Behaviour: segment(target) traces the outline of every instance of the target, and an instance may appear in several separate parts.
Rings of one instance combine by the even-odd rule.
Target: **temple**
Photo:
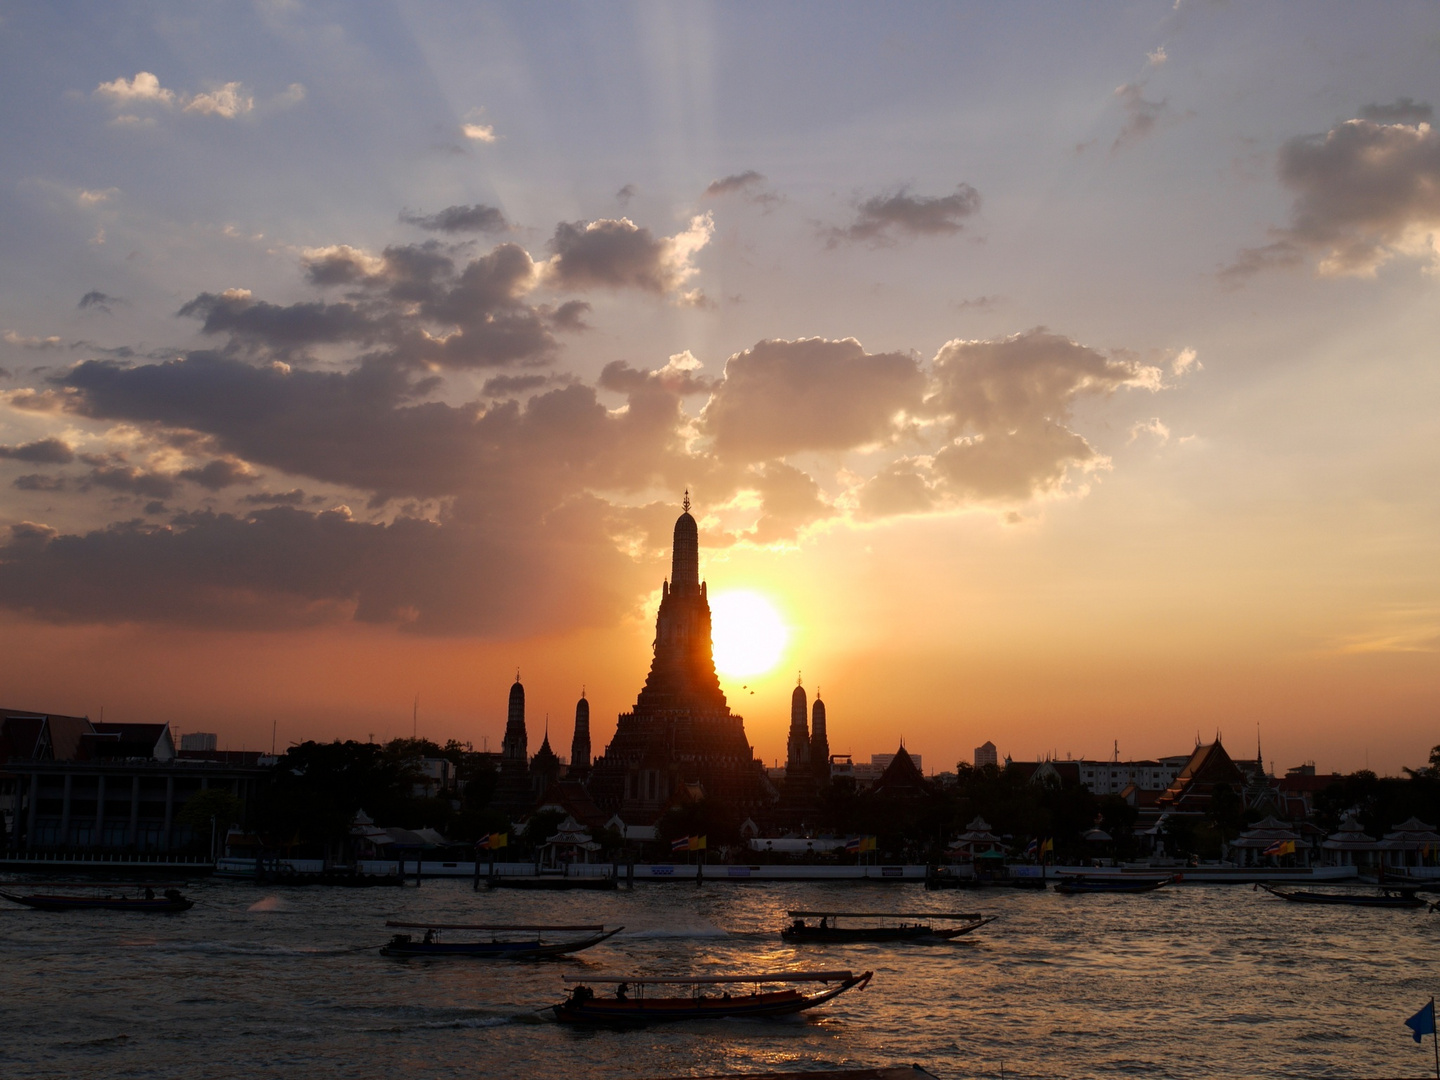
[[[687,494],[683,510],[674,527],[671,576],[662,586],[650,672],[632,710],[619,716],[616,735],[591,770],[589,792],[601,809],[619,813],[627,822],[646,823],[656,820],[683,788],[720,800],[743,813],[757,812],[766,802],[765,774],[746,737],[742,717],[731,712],[715,671],[706,583],[700,580],[698,534]]]

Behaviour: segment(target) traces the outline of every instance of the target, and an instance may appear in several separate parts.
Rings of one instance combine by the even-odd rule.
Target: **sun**
[[[739,590],[711,596],[712,632],[715,665],[720,673],[733,677],[757,675],[771,670],[780,660],[788,643],[789,631],[777,610],[766,597],[753,591]]]

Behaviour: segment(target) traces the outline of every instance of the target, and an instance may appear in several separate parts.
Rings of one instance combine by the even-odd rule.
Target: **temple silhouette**
[[[673,532],[671,576],[662,584],[650,670],[632,709],[619,716],[615,735],[601,756],[591,759],[589,703],[583,693],[577,704],[570,763],[564,773],[546,738],[538,754],[527,760],[524,689],[518,674],[510,692],[509,711],[493,805],[510,813],[523,814],[541,801],[556,802],[580,816],[617,815],[628,824],[653,824],[669,807],[710,797],[753,819],[799,824],[813,813],[831,772],[824,705],[816,696],[812,734],[803,686],[795,689],[786,780],[778,791],[748,742],[742,717],[731,711],[715,670],[707,586],[700,578],[698,530],[687,492]]]

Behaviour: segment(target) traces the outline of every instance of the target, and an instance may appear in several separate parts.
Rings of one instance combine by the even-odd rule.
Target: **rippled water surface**
[[[0,913],[0,1072],[9,1080],[34,1077],[655,1077],[918,1062],[942,1078],[1002,1076],[1297,1077],[1423,1076],[1434,1071],[1431,1046],[1415,1046],[1401,1022],[1429,999],[1440,982],[1440,915],[1409,911],[1311,908],[1235,886],[1181,886],[1139,896],[1070,896],[1003,891],[941,895],[902,885],[642,885],[613,894],[472,892],[468,881],[368,890],[266,887],[208,881],[186,888],[198,905],[185,915],[47,914],[6,906]],[[570,1030],[536,1014],[561,999],[563,974],[707,973],[786,967],[873,969],[874,982],[796,1020],[699,1022],[627,1032]],[[378,956],[386,918],[441,921],[596,922],[625,925],[625,932],[575,959],[525,964],[464,960],[393,960]],[[955,943],[791,947],[777,937],[788,908],[988,912],[1000,919]]]

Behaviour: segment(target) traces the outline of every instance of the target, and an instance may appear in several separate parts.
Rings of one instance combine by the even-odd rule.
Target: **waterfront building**
[[[89,719],[0,709],[0,742],[7,760],[0,764],[8,790],[5,840],[7,848],[71,852],[176,852],[191,848],[209,849],[210,833],[178,820],[188,800],[204,790],[219,789],[236,798],[242,817],[257,792],[269,781],[270,769],[257,763],[244,763],[193,756],[178,756],[167,724],[91,723]]]
[[[1237,796],[1241,796],[1250,781],[1230,757],[1218,737],[1213,743],[1197,746],[1174,780],[1156,800],[1156,810],[1160,813],[1175,813],[1193,815],[1202,815],[1208,812],[1215,790],[1222,785],[1228,786]]]
[[[977,815],[966,827],[966,831],[953,841],[946,855],[952,859],[971,860],[983,857],[992,858],[1003,855],[1009,849],[1002,839],[991,831],[991,825],[981,816]]]
[[[1307,823],[1287,823],[1271,815],[1241,832],[1238,838],[1228,846],[1238,866],[1278,865],[1281,858],[1291,860],[1287,865],[1310,867],[1316,846],[1324,837],[1324,831]],[[1295,843],[1294,855],[1278,856],[1265,855],[1266,851],[1276,844]]]
[[[218,736],[213,733],[194,732],[180,735],[180,750],[195,752],[211,752],[216,750],[218,745]]]
[[[1363,828],[1353,815],[1347,815],[1341,823],[1337,831],[1325,839],[1320,845],[1325,862],[1329,865],[1368,867],[1375,865],[1383,860],[1380,842],[1365,833]]]
[[[886,755],[890,760],[872,789],[876,797],[894,799],[911,799],[920,797],[929,791],[931,786],[919,768],[919,757],[910,755],[903,745],[892,755]]]
[[[1427,858],[1433,866],[1440,851],[1440,834],[1435,833],[1435,826],[1423,822],[1413,816],[1400,824],[1392,831],[1385,834],[1381,845],[1385,864],[1390,866],[1405,867],[1425,865]]]
[[[682,511],[674,526],[671,576],[662,585],[650,671],[632,710],[619,716],[615,736],[592,768],[589,791],[600,808],[619,814],[627,824],[648,824],[657,819],[682,785],[690,785],[745,815],[763,811],[768,800],[765,774],[746,737],[742,717],[731,712],[714,669],[707,584],[699,578],[698,532],[687,494]]]

